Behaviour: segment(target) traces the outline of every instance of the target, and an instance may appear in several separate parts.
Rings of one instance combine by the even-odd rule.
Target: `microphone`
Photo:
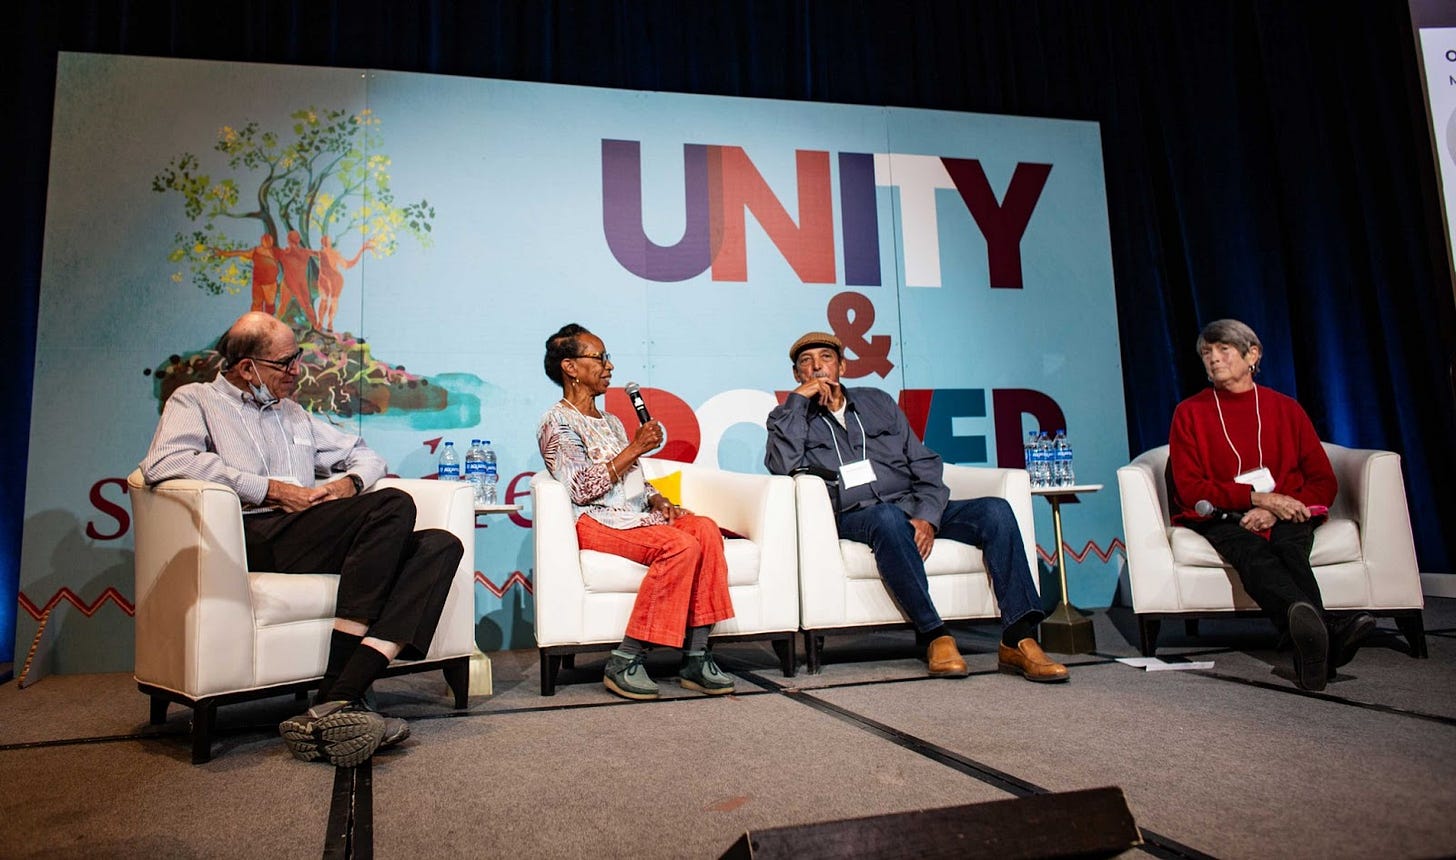
[[[651,421],[651,417],[640,392],[640,388],[636,382],[628,382],[625,387],[625,391],[629,399],[635,410],[641,424],[645,424]]]
[[[1209,518],[1224,522],[1239,522],[1243,516],[1241,512],[1222,510],[1213,505],[1210,501],[1204,499],[1197,502],[1193,509],[1200,517]]]

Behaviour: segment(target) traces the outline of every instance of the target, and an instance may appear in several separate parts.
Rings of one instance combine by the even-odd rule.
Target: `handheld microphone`
[[[625,387],[625,391],[631,403],[635,410],[641,424],[646,424],[652,420],[641,394],[639,385],[634,382],[628,382]]]
[[[1193,509],[1200,517],[1209,518],[1224,522],[1240,522],[1243,516],[1241,512],[1223,510],[1216,507],[1209,501],[1205,499],[1197,502]]]

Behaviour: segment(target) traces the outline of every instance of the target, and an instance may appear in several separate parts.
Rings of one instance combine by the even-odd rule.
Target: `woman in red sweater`
[[[1296,681],[1301,688],[1320,691],[1337,667],[1348,662],[1376,622],[1366,613],[1334,619],[1325,612],[1309,558],[1315,534],[1336,494],[1337,481],[1309,417],[1294,399],[1255,384],[1263,347],[1251,328],[1238,320],[1224,319],[1206,325],[1196,343],[1212,387],[1185,400],[1175,409],[1170,432],[1170,464],[1174,493],[1170,503],[1174,522],[1200,532],[1238,574],[1245,590],[1292,640]]]

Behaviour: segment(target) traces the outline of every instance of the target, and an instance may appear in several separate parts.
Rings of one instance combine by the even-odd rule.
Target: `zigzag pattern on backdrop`
[[[107,587],[94,602],[89,604],[84,601],[68,587],[62,587],[42,606],[38,606],[23,592],[18,593],[18,603],[33,620],[39,622],[45,613],[64,600],[69,602],[88,618],[94,616],[103,604],[109,601],[114,602],[129,616],[135,616],[135,607],[113,587]]]
[[[1063,547],[1068,555],[1079,564],[1083,562],[1089,554],[1094,554],[1105,564],[1114,553],[1120,552],[1125,556],[1126,548],[1121,538],[1114,537],[1105,551],[1094,541],[1088,540],[1080,553],[1063,541]],[[1050,565],[1055,563],[1055,552],[1050,552],[1037,545],[1037,555]]]
[[[475,574],[475,581],[482,585],[496,597],[500,598],[513,586],[518,585],[529,594],[534,594],[533,584],[522,571],[516,570],[509,575],[502,585],[497,586],[487,577],[478,570]]]
[[[18,593],[18,605],[34,620],[39,622],[45,613],[63,600],[68,601],[86,617],[93,617],[106,602],[114,602],[127,616],[135,616],[135,606],[113,587],[106,588],[94,602],[87,603],[68,587],[62,587],[42,605],[37,605],[23,592]],[[534,594],[533,584],[526,574],[516,569],[498,586],[482,572],[476,570],[474,579],[498,599],[513,587],[519,586],[529,594]],[[1125,552],[1125,546],[1121,538],[1113,538],[1105,550],[1096,541],[1088,540],[1080,552],[1064,543],[1064,549],[1075,562],[1081,564],[1090,555],[1095,555],[1105,564],[1114,553]],[[1056,560],[1054,554],[1037,545],[1037,556],[1050,565]]]

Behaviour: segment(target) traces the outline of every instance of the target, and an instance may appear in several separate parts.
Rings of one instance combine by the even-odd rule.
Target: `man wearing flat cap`
[[[838,475],[837,525],[840,537],[869,544],[884,583],[915,628],[919,645],[926,648],[930,676],[963,678],[969,670],[931,600],[924,563],[938,537],[981,547],[1002,616],[1002,637],[997,656],[1001,669],[1041,682],[1066,681],[1067,669],[1046,656],[1033,636],[1044,615],[1012,508],[999,497],[950,501],[939,456],[917,438],[893,398],[876,388],[842,386],[843,345],[833,333],[811,332],[796,340],[789,352],[797,388],[768,416],[765,464],[770,473],[786,475],[805,469]]]

